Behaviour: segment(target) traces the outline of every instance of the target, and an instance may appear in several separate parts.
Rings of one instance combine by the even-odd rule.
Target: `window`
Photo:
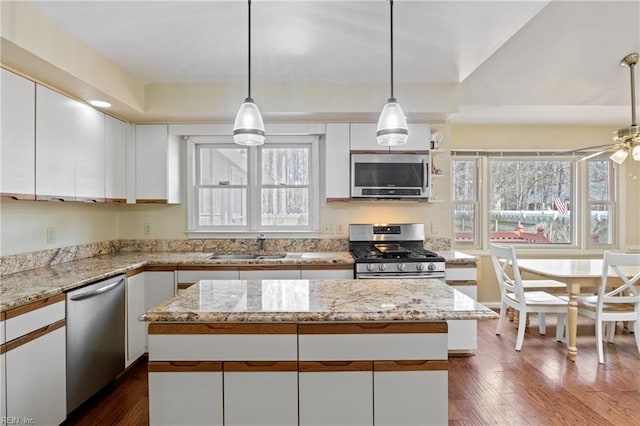
[[[477,212],[478,208],[478,162],[476,158],[464,159],[460,159],[456,158],[452,163],[453,171],[453,194],[452,194],[454,218],[453,217],[454,231],[454,242],[463,245],[476,246],[478,242]]]
[[[537,159],[507,159],[489,157],[489,215],[489,242],[504,242],[526,244],[573,244],[572,207],[571,209],[573,173],[572,162],[568,160]]]
[[[615,165],[609,160],[597,160],[577,161],[544,153],[474,152],[457,151],[452,153],[453,244],[458,247],[481,247],[489,242],[516,244],[531,246],[565,246],[576,247],[613,245],[615,224]],[[479,187],[479,181],[488,183]]]
[[[612,161],[590,160],[588,163],[588,194],[590,233],[590,242],[594,245],[613,244],[612,230],[610,224],[610,219],[613,215],[614,202],[612,198],[613,190],[612,186],[613,180]]]
[[[305,232],[318,230],[318,138],[309,136],[290,136],[270,137],[266,144],[256,147],[244,147],[233,144],[230,137],[189,137],[188,160],[190,164],[188,186],[189,232],[243,232],[294,231]]]

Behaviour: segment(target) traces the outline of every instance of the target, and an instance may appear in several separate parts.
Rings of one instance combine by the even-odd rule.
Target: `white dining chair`
[[[630,280],[620,268],[625,267],[640,267],[640,254],[629,254],[605,252],[604,256],[600,286],[596,295],[578,297],[578,313],[591,318],[595,320],[596,343],[599,363],[604,363],[603,346],[603,339],[612,342],[615,331],[615,325],[617,321],[628,321],[632,323],[637,347],[640,353],[640,292],[634,285],[640,282],[640,272],[636,273]],[[615,277],[622,281],[613,288],[610,284],[611,280],[608,276],[610,268],[617,276]],[[606,324],[608,330],[603,330]]]
[[[493,264],[500,289],[501,297],[500,315],[496,329],[496,334],[500,335],[506,316],[507,307],[511,307],[519,312],[518,333],[515,348],[519,352],[523,344],[526,325],[526,317],[528,313],[536,313],[540,316],[539,327],[541,335],[546,333],[544,314],[552,313],[557,315],[556,340],[561,342],[565,334],[568,303],[567,301],[545,291],[525,291],[518,266],[515,250],[512,246],[505,246],[493,244],[489,244]],[[512,275],[508,274],[509,269]]]

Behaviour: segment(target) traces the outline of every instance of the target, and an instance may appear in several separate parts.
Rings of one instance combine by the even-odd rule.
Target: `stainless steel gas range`
[[[349,249],[355,260],[355,277],[359,279],[376,278],[445,278],[445,259],[434,252],[423,248],[425,237],[424,224],[351,224],[349,228]]]

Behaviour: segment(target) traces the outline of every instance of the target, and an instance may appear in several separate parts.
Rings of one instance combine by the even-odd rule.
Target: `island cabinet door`
[[[258,361],[240,362],[236,361],[223,363],[224,379],[224,422],[226,426],[235,425],[241,426],[260,425],[297,425],[298,421],[298,377],[296,361],[280,362]]]
[[[446,425],[448,421],[448,382],[447,361],[375,361],[374,366],[374,412],[375,424],[380,426],[427,425]]]
[[[151,361],[148,366],[149,405],[150,425],[223,425],[223,395],[222,362],[213,362],[177,361],[171,362]]]
[[[299,397],[300,425],[373,425],[373,363],[369,361],[328,361],[312,362],[299,362]]]

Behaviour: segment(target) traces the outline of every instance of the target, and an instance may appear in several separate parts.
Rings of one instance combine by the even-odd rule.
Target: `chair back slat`
[[[640,272],[636,273],[632,278],[628,278],[629,274],[622,269],[626,267],[633,268],[633,267],[640,268],[640,254],[629,254],[605,252],[600,286],[598,290],[598,295],[597,310],[602,312],[604,304],[636,304],[636,312],[640,303],[640,291],[635,286],[640,280]],[[609,276],[610,270],[616,273],[616,278],[620,280],[613,288],[610,284],[612,280]]]
[[[493,264],[500,289],[501,294],[504,298],[505,293],[510,292],[515,293],[519,300],[523,300],[524,294],[524,290],[516,257],[515,250],[512,246],[489,244]],[[510,269],[512,275],[508,274]]]

